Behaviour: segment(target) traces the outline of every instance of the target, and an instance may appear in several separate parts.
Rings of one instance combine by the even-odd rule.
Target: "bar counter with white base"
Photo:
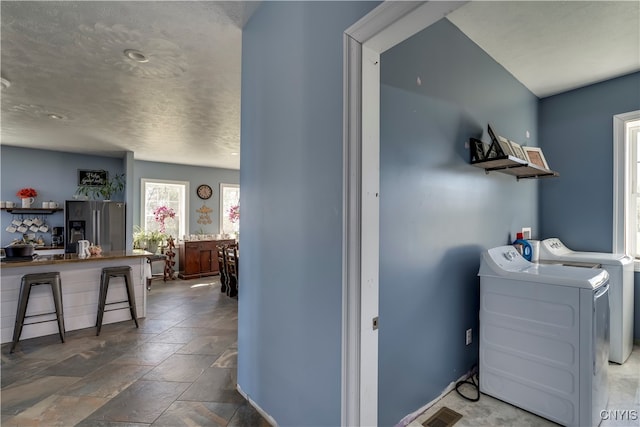
[[[138,318],[146,317],[146,278],[150,273],[146,263],[146,258],[151,253],[142,250],[116,251],[83,258],[74,254],[40,255],[36,259],[27,261],[0,261],[0,335],[1,343],[12,342],[18,299],[22,275],[34,273],[59,272],[61,277],[64,318],[66,331],[95,327],[97,315],[101,273],[103,268],[117,266],[131,266]],[[27,309],[27,316],[55,311],[50,286],[43,285],[32,288]],[[20,340],[53,334],[58,334],[57,323],[53,321],[31,325],[25,324]],[[113,278],[110,285],[107,302],[127,299],[126,290],[122,279]],[[121,303],[125,309],[105,312],[103,325],[132,319],[126,303]],[[44,317],[35,319],[39,321],[48,319]],[[51,319],[55,321],[55,315],[50,315]],[[120,307],[114,304],[111,309]]]

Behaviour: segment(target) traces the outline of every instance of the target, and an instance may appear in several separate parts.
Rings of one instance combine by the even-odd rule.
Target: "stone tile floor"
[[[2,345],[0,370],[1,426],[79,426],[85,427],[200,426],[268,426],[267,422],[235,390],[237,358],[237,300],[220,293],[218,278],[206,278],[185,281],[179,280],[168,282],[154,281],[152,289],[148,295],[147,318],[141,319],[139,329],[130,321],[103,326],[100,337],[96,337],[94,328],[67,332],[65,344],[60,343],[58,334],[21,341],[14,354],[9,354],[10,343]],[[416,418],[409,426],[418,427],[442,406],[446,406],[463,415],[456,426],[552,426],[556,424],[486,395],[476,403],[464,401],[454,390]],[[640,416],[640,346],[636,345],[630,358],[624,365],[610,364],[611,410],[635,410]],[[601,427],[640,426],[640,420],[608,420],[602,422]]]
[[[147,301],[147,317],[140,320],[140,328],[136,329],[132,321],[104,325],[98,337],[94,328],[66,332],[64,345],[60,342],[58,334],[20,341],[14,354],[9,354],[10,344],[2,344],[0,372],[1,423],[2,427],[17,426],[233,426],[268,426],[268,424],[236,390],[237,344],[237,300],[220,293],[218,277],[169,282],[154,281]]]
[[[536,427],[559,426],[557,424],[482,393],[479,402],[472,402],[465,400],[454,390],[446,395],[411,422],[408,426],[419,427],[441,408],[445,406],[464,416],[454,425],[457,427],[488,427],[503,426],[526,427]],[[599,427],[640,427],[640,346],[636,345],[629,359],[622,365],[609,363],[609,376],[610,394],[608,412]],[[461,389],[467,396],[475,396],[475,390],[465,385]]]

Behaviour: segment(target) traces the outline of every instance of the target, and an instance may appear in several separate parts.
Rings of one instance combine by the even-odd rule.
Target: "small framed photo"
[[[505,138],[501,136],[497,137],[500,147],[505,155],[510,156],[516,156],[508,139]]]
[[[528,161],[527,157],[522,147],[517,143],[510,140],[509,141],[511,147],[515,157],[525,161]]]
[[[543,153],[541,148],[535,147],[523,147],[524,150],[527,156],[527,159],[529,163],[537,166],[541,168],[549,170],[549,167]]]

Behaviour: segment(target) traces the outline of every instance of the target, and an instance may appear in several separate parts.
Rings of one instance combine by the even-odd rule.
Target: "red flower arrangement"
[[[24,198],[36,197],[37,193],[35,189],[31,188],[21,188],[16,194],[19,198],[23,199]]]

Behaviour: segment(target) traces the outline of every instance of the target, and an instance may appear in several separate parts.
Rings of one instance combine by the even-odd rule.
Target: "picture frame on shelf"
[[[514,156],[510,143],[507,139],[496,134],[491,125],[492,124],[487,124],[487,130],[492,141],[492,146],[495,146],[497,157],[510,156]],[[501,153],[497,152],[501,150]]]
[[[478,162],[486,160],[485,149],[485,144],[480,140],[473,138],[470,139],[471,157],[471,162]]]
[[[521,145],[513,141],[509,140],[514,156],[520,159],[528,162],[528,158]]]
[[[503,157],[504,155],[501,150],[498,143],[496,142],[490,144],[485,154],[485,159],[488,160]]]
[[[550,170],[541,148],[537,147],[523,147],[524,151],[527,156],[527,161],[531,164],[547,170]]]
[[[514,152],[510,143],[509,140],[501,136],[498,136],[498,142],[504,154],[508,156],[516,156],[515,152]]]

